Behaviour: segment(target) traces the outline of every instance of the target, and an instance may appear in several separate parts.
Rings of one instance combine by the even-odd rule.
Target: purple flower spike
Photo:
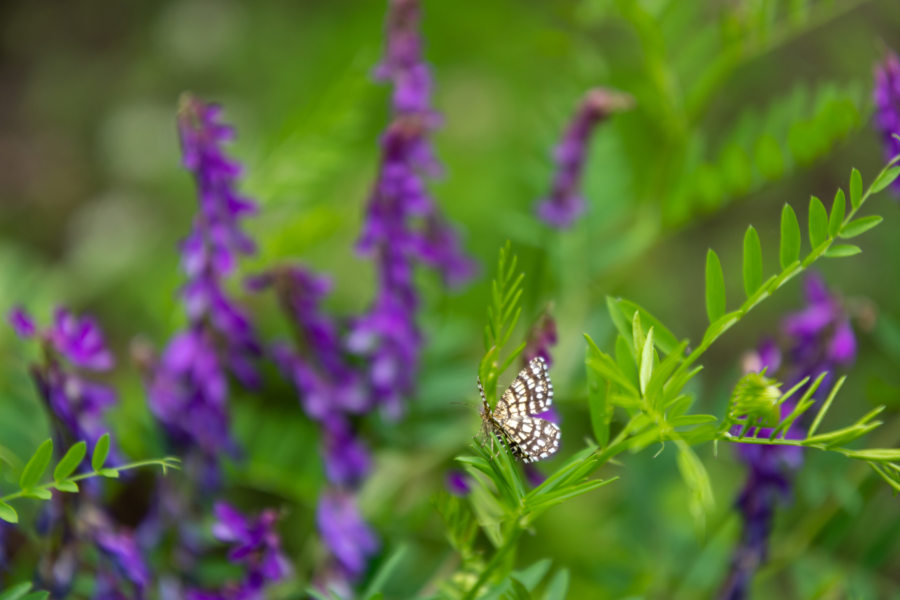
[[[582,175],[591,137],[597,126],[613,113],[629,108],[633,104],[630,96],[601,88],[594,88],[585,94],[572,121],[554,152],[556,171],[549,197],[542,200],[537,207],[538,216],[550,226],[560,229],[570,227],[584,210],[584,201],[581,195]]]
[[[229,585],[220,592],[215,593],[194,591],[189,596],[196,600],[217,598],[250,600],[265,597],[264,592],[266,585],[286,578],[291,573],[291,566],[281,550],[281,540],[274,528],[278,515],[272,510],[263,511],[256,519],[249,519],[226,502],[218,502],[215,506],[217,522],[213,527],[213,534],[222,541],[233,545],[228,555],[230,562],[244,566],[245,578],[239,583]]]
[[[237,193],[236,186],[241,167],[224,153],[222,144],[234,138],[233,128],[221,122],[221,108],[186,94],[182,99],[178,119],[184,166],[193,174],[197,186],[198,210],[192,229],[181,245],[182,267],[187,278],[181,293],[189,322],[185,330],[173,337],[152,371],[148,385],[149,406],[173,440],[186,448],[197,447],[203,452],[209,465],[214,465],[222,451],[234,452],[234,444],[231,439],[227,403],[228,390],[227,375],[232,374],[247,387],[254,387],[258,382],[253,360],[261,351],[248,316],[225,292],[225,279],[234,269],[239,255],[252,253],[255,245],[240,227],[240,220],[255,211],[255,204]]]
[[[900,154],[900,141],[893,136],[900,135],[900,59],[895,52],[889,52],[880,65],[876,66],[875,73],[874,102],[876,110],[875,124],[883,139],[886,158],[889,160]],[[894,191],[900,195],[900,180],[894,182],[892,186]]]
[[[110,387],[91,378],[89,372],[101,372],[109,370],[113,364],[113,356],[106,346],[102,332],[95,320],[89,317],[76,317],[64,308],[57,309],[53,325],[42,330],[37,327],[30,315],[20,307],[10,312],[10,323],[20,336],[27,338],[38,338],[47,350],[45,362],[32,368],[32,375],[40,394],[54,417],[61,425],[65,440],[58,440],[61,445],[70,444],[82,439],[93,445],[108,428],[105,419],[105,412],[118,400],[115,391]]]
[[[56,349],[75,365],[95,371],[107,371],[113,366],[112,356],[106,348],[102,333],[95,321],[89,317],[78,318],[74,316],[65,308],[57,308],[55,315],[54,327],[50,334],[51,340]]]
[[[133,535],[126,532],[115,532],[105,529],[97,532],[94,537],[98,548],[111,560],[122,577],[132,582],[137,589],[143,591],[148,587],[151,581],[150,573]]]
[[[828,373],[814,396],[819,402],[827,391],[837,369],[852,362],[856,353],[856,342],[849,320],[838,298],[831,294],[819,276],[811,273],[805,281],[806,307],[785,317],[782,322],[782,333],[787,343],[783,353],[770,339],[763,343],[758,351],[745,359],[745,370],[760,372],[765,367],[768,376],[780,375],[779,379],[789,388],[808,376],[812,381],[824,372]],[[747,480],[735,504],[744,520],[741,540],[732,557],[731,569],[719,595],[721,599],[739,600],[745,597],[754,573],[767,560],[768,540],[778,503],[790,494],[794,474],[803,464],[803,450],[799,447],[738,444],[738,455],[748,468]],[[789,438],[802,439],[809,422],[802,419],[795,421],[785,435]],[[781,405],[781,418],[787,417],[794,409],[796,400],[806,391],[802,388]],[[769,437],[771,429],[761,428],[751,433],[759,437]],[[816,413],[813,409],[806,412],[803,417]]]
[[[324,494],[320,497],[317,513],[317,521],[320,534],[332,553],[336,557],[343,572],[352,580],[362,574],[365,569],[368,559],[378,548],[378,541],[360,515],[353,497],[343,492],[333,491]]]

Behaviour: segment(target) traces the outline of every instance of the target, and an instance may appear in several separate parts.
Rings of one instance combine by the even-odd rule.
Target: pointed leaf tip
[[[92,469],[95,471],[100,471],[105,463],[108,456],[110,445],[109,433],[104,433],[98,440],[94,448],[91,461]]]
[[[50,462],[52,456],[53,446],[52,439],[46,439],[38,448],[28,462],[22,472],[19,483],[22,490],[27,490],[37,485]]]
[[[723,274],[720,261],[714,250],[709,249],[707,254],[706,269],[706,305],[707,313],[710,323],[714,322],[725,314],[726,304],[726,294]]]
[[[780,263],[782,268],[785,269],[799,258],[801,241],[799,223],[793,209],[789,204],[785,204],[782,211],[781,222]]]

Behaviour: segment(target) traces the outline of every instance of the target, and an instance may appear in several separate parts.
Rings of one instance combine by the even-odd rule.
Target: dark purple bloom
[[[551,349],[557,344],[557,332],[555,320],[547,309],[540,316],[530,329],[525,348],[522,353],[522,362],[523,366],[527,364],[534,358],[539,356],[543,358],[548,366],[552,365],[552,360]]]
[[[233,139],[233,129],[220,121],[221,109],[187,94],[182,100],[178,120],[184,166],[193,173],[197,187],[199,208],[191,231],[181,245],[183,269],[187,279],[181,293],[190,324],[174,337],[153,369],[148,386],[150,408],[174,441],[186,447],[197,446],[214,464],[219,453],[235,449],[229,430],[227,374],[232,374],[247,386],[254,386],[258,380],[251,360],[260,352],[255,333],[247,316],[225,291],[225,278],[233,272],[238,255],[253,253],[254,245],[240,227],[240,220],[255,211],[255,204],[237,193],[236,184],[242,168],[222,151],[222,144]]]
[[[432,114],[431,101],[431,77],[429,69],[423,58],[423,43],[421,35],[421,9],[419,0],[390,0],[386,26],[386,46],[384,58],[375,71],[376,80],[390,81],[394,85],[393,106],[396,113],[409,114],[413,113]]]
[[[120,578],[130,581],[138,591],[143,591],[148,587],[151,581],[149,570],[133,534],[123,531],[114,532],[108,529],[96,531],[94,538],[96,545],[112,562]]]
[[[471,490],[469,478],[464,472],[457,470],[450,470],[446,476],[446,487],[451,494],[458,496],[467,496]]]
[[[556,170],[549,197],[541,200],[537,208],[538,216],[549,225],[556,228],[565,228],[571,226],[575,220],[584,210],[584,201],[581,195],[582,176],[591,137],[598,124],[602,122],[612,113],[630,107],[632,102],[630,96],[600,88],[593,88],[585,94],[559,145],[555,148],[554,155]]]
[[[32,374],[40,394],[55,418],[64,428],[60,431],[66,439],[58,440],[60,448],[83,439],[92,445],[108,428],[105,422],[105,413],[117,400],[115,391],[110,387],[93,379],[89,374],[107,372],[113,365],[113,356],[106,347],[102,332],[95,320],[89,317],[77,318],[64,308],[57,308],[53,325],[40,331],[29,314],[19,307],[10,312],[10,322],[19,335],[27,339],[38,337],[46,351],[44,363],[33,367]]]
[[[786,349],[782,351],[770,340],[764,342],[756,354],[745,360],[745,369],[760,372],[765,368],[768,375],[778,374],[786,386],[792,386],[808,376],[811,381],[824,372],[828,373],[813,397],[820,400],[829,389],[835,370],[852,362],[856,353],[856,342],[849,320],[838,298],[829,292],[818,275],[810,273],[805,282],[806,308],[785,317],[781,327]],[[744,523],[741,540],[733,555],[731,569],[719,597],[728,600],[739,600],[745,597],[752,576],[766,560],[769,536],[778,502],[789,496],[794,473],[801,467],[803,460],[802,447],[738,444],[738,455],[748,467],[747,479],[736,503]],[[813,414],[814,407],[787,431],[786,438],[804,438],[809,415]],[[781,418],[785,417],[794,409],[796,400],[804,393],[804,387],[781,405]],[[762,437],[770,435],[771,429],[761,428],[750,433]]]
[[[291,572],[290,564],[281,549],[281,540],[274,528],[278,515],[272,510],[263,511],[256,519],[249,519],[226,502],[218,502],[215,507],[217,521],[213,528],[213,533],[220,540],[232,545],[228,557],[231,562],[243,566],[245,570],[244,578],[239,582],[231,582],[218,591],[190,590],[187,595],[188,600],[261,600],[265,597],[265,587],[269,584],[285,579]]]
[[[895,52],[888,52],[882,63],[876,67],[875,74],[874,101],[876,111],[875,120],[876,126],[883,139],[886,158],[891,159],[900,154],[900,141],[893,136],[900,135],[900,59]],[[895,191],[900,192],[900,180],[894,182],[893,187]]]
[[[328,480],[335,484],[345,486],[354,486],[359,484],[369,472],[371,467],[371,461],[367,447],[344,419],[332,418],[326,424],[324,447],[325,469]]]
[[[323,494],[320,498],[317,513],[317,524],[323,540],[337,560],[342,571],[349,580],[357,578],[365,569],[368,559],[378,549],[378,541],[360,515],[354,498],[346,492],[332,491]]]
[[[10,323],[18,335],[23,338],[29,338],[35,335],[36,331],[36,327],[30,316],[20,307],[16,307],[10,311],[8,318]]]

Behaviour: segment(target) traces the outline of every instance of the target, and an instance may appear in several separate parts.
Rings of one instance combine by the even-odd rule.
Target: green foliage
[[[49,597],[49,592],[36,590],[32,592],[32,584],[29,582],[23,582],[8,588],[0,593],[0,600],[47,600]]]
[[[721,264],[717,255],[711,248],[707,251],[706,270],[706,309],[708,318],[711,324],[723,316],[725,312],[726,302],[726,296],[724,280]]]
[[[743,280],[745,292],[748,298],[757,291],[762,284],[762,257],[760,241],[756,230],[751,224],[747,229],[744,237],[743,250]]]
[[[856,450],[845,447],[880,426],[883,422],[874,420],[886,407],[881,406],[874,409],[851,425],[819,434],[819,428],[845,381],[846,376],[839,379],[832,388],[815,417],[804,438],[800,439],[786,437],[791,425],[816,403],[812,398],[824,379],[825,373],[810,383],[808,377],[797,384],[775,402],[776,414],[780,414],[781,405],[804,385],[809,384],[803,395],[796,403],[790,414],[779,420],[767,438],[753,436],[753,428],[761,424],[751,415],[734,416],[738,411],[732,411],[722,422],[717,439],[744,443],[799,446],[839,453],[849,458],[865,461],[894,489],[900,491],[900,448],[870,448],[862,450]],[[736,425],[741,426],[738,434],[732,434],[731,429]]]
[[[110,442],[108,432],[97,441],[91,462],[91,470],[76,475],[72,475],[81,464],[86,454],[86,443],[82,440],[71,446],[53,469],[53,480],[42,482],[43,476],[50,463],[53,453],[53,439],[46,439],[37,449],[27,462],[19,478],[19,491],[0,497],[0,519],[12,523],[18,523],[18,513],[8,502],[20,498],[51,499],[53,489],[63,492],[74,493],[80,491],[77,482],[92,477],[118,478],[120,472],[131,469],[146,466],[159,466],[165,474],[169,468],[179,468],[179,459],[171,457],[138,461],[114,467],[104,467],[109,452]]]
[[[517,257],[512,253],[510,241],[500,249],[496,274],[491,287],[491,300],[487,312],[487,324],[484,331],[484,339],[485,353],[479,366],[479,375],[488,398],[493,398],[496,394],[497,379],[519,355],[526,345],[521,344],[505,357],[501,363],[500,352],[511,337],[522,311],[520,304],[523,292],[522,285],[524,273],[517,272]]]

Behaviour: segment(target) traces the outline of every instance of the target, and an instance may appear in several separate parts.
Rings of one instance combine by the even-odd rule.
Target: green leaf
[[[842,376],[835,384],[832,388],[829,394],[808,430],[806,435],[809,437],[813,437],[832,404],[838,392],[846,380],[846,376]]]
[[[823,254],[827,257],[846,257],[855,255],[861,253],[861,249],[857,246],[849,244],[842,244],[838,245],[832,246]]]
[[[880,448],[878,449],[850,450],[843,453],[852,458],[884,462],[891,461],[900,461],[900,448]]]
[[[862,234],[880,224],[883,220],[882,216],[872,215],[853,220],[843,227],[839,234],[840,238],[849,239]]]
[[[60,481],[56,483],[55,482],[54,487],[62,492],[77,493],[79,488],[76,482],[70,481]]]
[[[364,598],[370,599],[383,594],[382,590],[392,575],[401,564],[409,550],[409,546],[401,545],[383,562],[374,575],[362,596]]]
[[[56,467],[53,474],[54,480],[59,481],[64,479],[73,473],[80,464],[86,454],[86,441],[79,441],[70,448],[59,462]]]
[[[49,597],[49,591],[35,591],[28,594],[21,599],[24,600],[47,600]]]
[[[706,307],[708,318],[711,324],[725,314],[726,302],[724,279],[720,262],[718,257],[714,250],[709,249],[707,254],[706,269]]]
[[[653,328],[651,327],[647,334],[641,354],[641,362],[639,372],[639,378],[640,388],[642,395],[646,390],[647,384],[650,380],[652,374],[654,363],[654,355]]]
[[[25,497],[35,498],[43,500],[48,500],[53,496],[50,490],[46,488],[33,488],[23,492]]]
[[[26,490],[34,487],[39,482],[51,459],[53,448],[53,444],[51,439],[47,439],[40,445],[23,470],[19,481],[21,489]]]
[[[829,220],[829,233],[830,237],[836,237],[840,231],[845,217],[846,203],[845,195],[843,189],[838,189],[836,194],[834,200]]]
[[[781,222],[780,263],[782,268],[785,269],[799,258],[801,242],[799,224],[796,215],[793,209],[789,204],[785,204],[782,211]]]
[[[676,462],[683,479],[691,491],[691,511],[696,523],[702,528],[705,523],[705,515],[714,504],[714,498],[712,486],[707,472],[703,464],[690,447],[685,443],[678,440],[677,445],[679,451]]]
[[[600,447],[606,447],[609,440],[609,429],[612,416],[612,408],[607,399],[608,387],[604,380],[595,369],[590,368],[587,361],[596,346],[587,334],[585,334],[589,344],[586,355],[586,374],[587,378],[589,414],[594,435]]]
[[[759,288],[762,283],[762,258],[760,240],[757,232],[751,224],[746,230],[743,243],[743,280],[745,292],[748,297],[752,295]]]
[[[104,433],[98,440],[94,448],[91,460],[91,464],[94,471],[100,471],[102,468],[107,458],[109,452],[110,444],[109,433]]]
[[[823,204],[816,196],[812,196],[810,200],[808,218],[808,228],[811,247],[814,249],[827,240],[828,236],[828,214]]]
[[[24,582],[15,585],[1,593],[0,594],[0,600],[19,600],[31,589],[32,585],[30,582]]]
[[[652,326],[655,330],[655,341],[661,351],[668,354],[679,344],[678,338],[658,319],[634,302],[621,298],[614,298],[607,295],[607,307],[611,318],[617,330],[624,336],[629,339],[633,338],[632,327],[634,313],[639,311],[641,323],[646,326]]]
[[[895,181],[900,174],[900,166],[895,166],[887,169],[881,173],[871,185],[870,193],[874,194],[880,192]]]
[[[639,358],[643,348],[645,339],[645,334],[642,327],[639,312],[635,310],[632,321],[632,339],[634,351],[634,355],[636,359]]]
[[[119,471],[115,469],[111,468],[104,468],[99,470],[100,475],[104,477],[111,478],[119,478]]]
[[[565,600],[567,597],[569,582],[569,573],[568,569],[561,569],[553,576],[547,585],[544,600]]]
[[[856,168],[853,168],[851,173],[850,184],[850,199],[851,205],[854,210],[858,209],[862,201],[862,190],[863,188],[861,174]]]
[[[13,507],[8,504],[4,502],[0,501],[0,519],[7,522],[12,523],[18,523],[18,517],[17,513]],[[1,599],[4,596],[0,596]]]

